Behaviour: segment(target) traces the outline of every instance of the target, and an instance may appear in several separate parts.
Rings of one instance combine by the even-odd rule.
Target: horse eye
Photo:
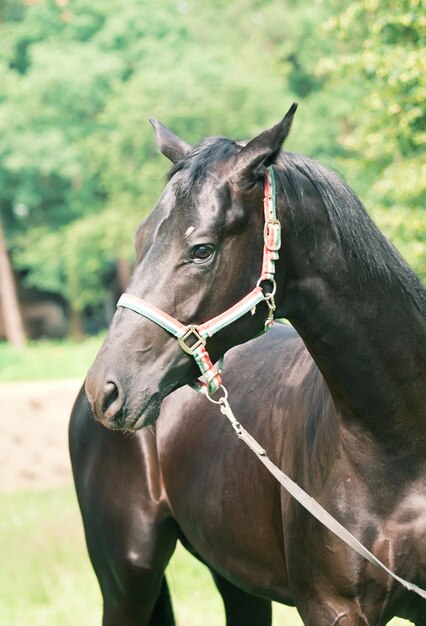
[[[215,247],[211,244],[201,244],[194,247],[191,254],[191,258],[196,261],[199,260],[207,260],[213,253]]]

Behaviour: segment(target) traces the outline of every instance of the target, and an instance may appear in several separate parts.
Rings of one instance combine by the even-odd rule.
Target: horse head
[[[144,301],[187,325],[199,324],[220,314],[231,307],[253,289],[262,271],[262,254],[264,242],[263,206],[265,169],[274,163],[289,132],[296,108],[294,104],[282,121],[244,145],[221,137],[209,137],[193,148],[156,120],[152,120],[159,149],[173,164],[164,190],[154,209],[138,228],[135,235],[137,260],[126,294]],[[86,379],[86,393],[97,419],[110,428],[136,429],[154,422],[157,418],[163,398],[176,389],[195,380],[199,374],[193,359],[182,350],[175,338],[159,325],[127,308],[120,307],[115,314],[106,338]],[[252,338],[262,331],[268,310],[265,302],[261,302],[253,314],[248,313],[207,340],[208,351],[214,361],[220,358],[229,348]]]

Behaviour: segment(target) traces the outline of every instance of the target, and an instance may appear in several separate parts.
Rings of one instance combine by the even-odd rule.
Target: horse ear
[[[257,171],[262,167],[266,167],[274,163],[280,152],[282,145],[289,134],[293,118],[297,108],[297,103],[293,103],[286,115],[281,121],[269,129],[263,132],[248,143],[244,147],[237,156],[233,171],[233,175],[244,187],[252,184],[256,176]]]
[[[174,163],[181,161],[192,149],[192,147],[177,136],[168,128],[154,118],[150,118],[150,122],[155,130],[155,139],[158,147],[162,154]]]

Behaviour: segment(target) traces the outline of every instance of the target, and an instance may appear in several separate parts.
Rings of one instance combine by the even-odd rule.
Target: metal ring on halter
[[[261,283],[264,282],[270,282],[272,285],[272,292],[270,293],[264,294],[265,299],[270,298],[275,296],[277,289],[275,278],[273,278],[265,279],[261,277],[257,282],[256,286],[261,288]]]
[[[274,297],[272,294],[267,294],[265,297],[265,301],[271,312],[274,312],[276,309],[276,305]]]
[[[212,395],[214,395],[209,392],[208,386],[204,388],[205,390],[205,394],[208,400],[213,403],[218,405],[222,404],[222,401],[226,401],[228,397],[228,392],[226,388],[221,384],[218,389],[214,392],[212,393],[217,393],[217,391],[222,390],[224,395],[218,400],[213,399]]]

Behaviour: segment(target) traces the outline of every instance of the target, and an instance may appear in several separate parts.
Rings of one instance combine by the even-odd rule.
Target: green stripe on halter
[[[175,320],[153,305],[151,305],[145,301],[130,294],[125,293],[121,295],[116,307],[121,307],[130,309],[139,314],[149,319],[166,330],[178,339],[184,336],[188,329],[188,328],[176,320]]]

